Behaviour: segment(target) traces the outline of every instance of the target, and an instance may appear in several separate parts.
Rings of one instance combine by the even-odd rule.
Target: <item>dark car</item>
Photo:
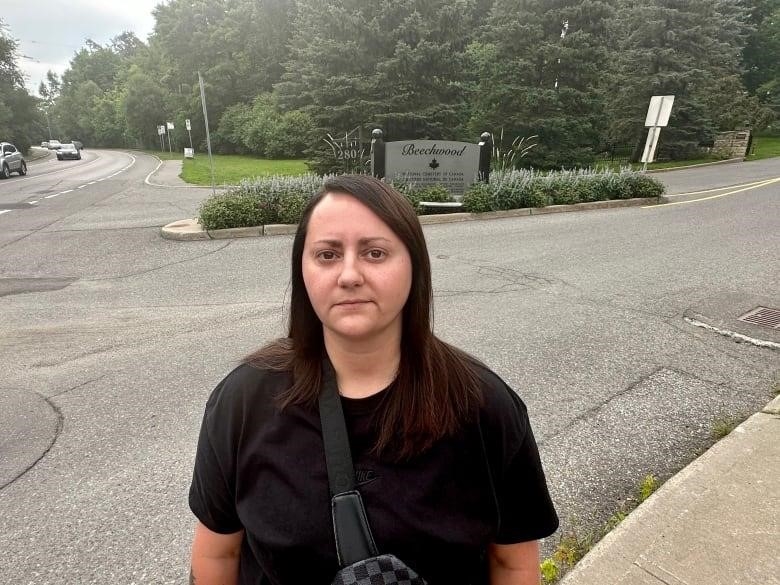
[[[84,149],[82,142],[77,140],[73,140],[71,141],[79,151]]]
[[[18,151],[14,145],[6,142],[0,142],[0,178],[5,179],[10,177],[11,172],[18,172],[19,175],[26,175],[27,171],[26,162],[21,152]]]
[[[81,160],[81,153],[79,149],[72,143],[66,143],[62,144],[56,155],[58,160],[72,159],[75,160]]]

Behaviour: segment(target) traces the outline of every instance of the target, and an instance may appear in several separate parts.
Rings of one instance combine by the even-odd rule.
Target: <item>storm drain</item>
[[[762,307],[757,307],[738,318],[738,320],[757,325],[774,329],[780,329],[780,310],[772,308]]]

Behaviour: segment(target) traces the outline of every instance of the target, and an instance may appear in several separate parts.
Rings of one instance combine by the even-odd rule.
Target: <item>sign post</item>
[[[157,129],[158,136],[161,142],[161,151],[164,151],[164,140],[163,136],[166,134],[166,130],[164,125],[159,125],[158,124]]]
[[[646,117],[645,126],[649,128],[645,148],[641,160],[643,164],[643,172],[646,172],[648,163],[653,162],[655,158],[655,153],[660,135],[661,128],[668,125],[671,112],[675,97],[674,95],[669,95],[665,96],[652,96]]]
[[[190,149],[194,151],[193,146],[191,134],[191,123],[190,119],[185,119],[185,125],[188,132],[190,145]]]
[[[168,139],[169,149],[169,153],[172,153],[172,149],[170,131],[174,129],[174,124],[170,122],[167,122],[166,125]]]

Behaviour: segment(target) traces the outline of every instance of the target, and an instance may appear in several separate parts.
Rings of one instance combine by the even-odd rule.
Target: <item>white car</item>
[[[48,148],[51,150],[59,150],[62,146],[59,140],[50,140],[48,143]]]
[[[11,172],[17,172],[20,176],[27,175],[27,168],[25,160],[21,152],[18,151],[14,145],[6,142],[0,142],[0,178],[6,179],[10,177]]]

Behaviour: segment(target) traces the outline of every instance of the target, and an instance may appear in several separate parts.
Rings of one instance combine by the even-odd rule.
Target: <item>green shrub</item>
[[[212,196],[201,205],[200,214],[200,223],[207,229],[221,229],[233,227],[250,227],[273,223],[297,223],[305,206],[313,194],[321,188],[324,178],[312,173],[298,176],[280,176],[258,177],[251,180],[244,180],[236,187],[223,194]]]
[[[418,206],[421,201],[434,202],[450,202],[454,200],[448,189],[442,185],[418,185],[400,180],[395,180],[388,183],[406,198],[415,209],[418,214],[426,212]]]
[[[474,183],[467,191],[462,199],[464,210],[476,213],[611,199],[643,198],[658,197],[664,193],[664,186],[651,176],[628,170],[619,172],[586,170],[553,172],[540,174],[532,170],[493,171],[489,183]],[[200,222],[207,230],[256,226],[271,223],[295,224],[299,222],[304,208],[314,193],[319,190],[329,175],[323,177],[311,173],[299,176],[282,176],[260,177],[242,181],[239,186],[223,194],[212,197],[203,203],[200,210]],[[446,202],[454,200],[443,185],[420,186],[395,180],[391,184],[421,213],[419,201]]]
[[[627,185],[627,189],[630,194],[629,197],[634,198],[648,198],[661,196],[665,191],[663,185],[658,181],[652,177],[644,174],[634,173],[623,173],[623,179]]]
[[[225,193],[210,198],[203,203],[200,208],[199,219],[204,228],[208,230],[224,229],[228,228],[257,226],[269,222],[269,210],[257,198],[245,193]]]
[[[492,190],[489,184],[482,182],[478,182],[471,185],[465,193],[462,200],[464,210],[474,213],[488,212],[493,210],[491,205],[492,199]]]

